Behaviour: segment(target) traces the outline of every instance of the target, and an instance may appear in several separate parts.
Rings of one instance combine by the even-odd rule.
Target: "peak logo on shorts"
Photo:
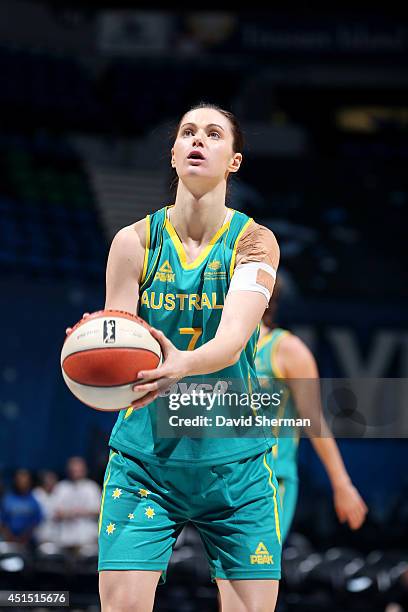
[[[250,555],[250,564],[273,564],[273,556],[269,554],[269,552],[263,542],[259,542],[259,543],[256,549],[255,554]]]
[[[155,275],[154,280],[158,279],[159,280],[165,282],[174,282],[175,280],[175,275],[170,265],[168,260],[166,260],[159,269],[159,270]]]
[[[116,324],[115,320],[105,320],[103,326],[103,342],[106,343],[115,343],[116,337],[116,332],[115,330]]]

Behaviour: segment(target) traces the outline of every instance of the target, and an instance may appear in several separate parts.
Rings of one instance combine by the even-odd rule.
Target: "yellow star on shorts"
[[[148,490],[144,489],[140,488],[142,489],[139,489],[139,493],[141,497],[146,497],[151,493]]]
[[[149,519],[153,519],[154,515],[155,517],[155,512],[153,508],[149,507],[145,510],[145,514]]]
[[[117,488],[113,491],[112,496],[114,499],[118,499],[122,494],[122,490],[118,488]]]
[[[128,517],[130,520],[134,519],[134,515],[133,513],[129,513],[128,516]]]
[[[115,524],[111,523],[106,527],[106,532],[109,536],[110,535],[116,530]]]

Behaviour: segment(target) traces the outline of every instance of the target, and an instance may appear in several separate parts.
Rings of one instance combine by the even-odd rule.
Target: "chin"
[[[184,171],[181,178],[195,177],[199,177],[211,179],[216,180],[218,175],[211,172],[208,167],[196,166],[191,166]]]

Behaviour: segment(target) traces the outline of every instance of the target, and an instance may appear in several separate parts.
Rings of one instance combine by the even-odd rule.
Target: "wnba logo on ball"
[[[105,320],[103,326],[103,342],[106,343],[115,343],[116,338],[115,329],[116,324],[115,320]]]

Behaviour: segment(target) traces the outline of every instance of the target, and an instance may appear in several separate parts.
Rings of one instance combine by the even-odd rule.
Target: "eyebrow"
[[[221,125],[213,123],[207,124],[206,128],[213,127],[217,127],[221,129],[223,131],[225,131],[223,127]],[[187,122],[180,127],[180,131],[183,127],[191,125],[192,126],[197,127],[197,126],[195,123],[191,122]]]

